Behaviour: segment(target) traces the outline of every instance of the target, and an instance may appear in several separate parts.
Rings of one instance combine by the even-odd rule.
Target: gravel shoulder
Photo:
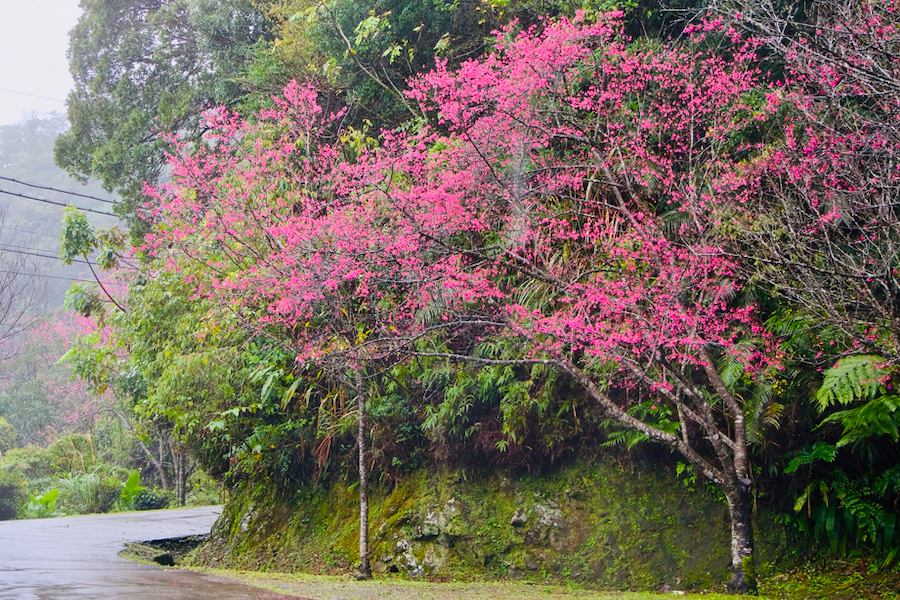
[[[557,586],[517,582],[451,582],[447,583],[416,581],[394,578],[388,578],[365,581],[356,581],[350,577],[223,570],[204,570],[205,572],[229,578],[284,594],[312,600],[549,600],[661,600],[675,597],[696,600],[738,600],[740,596],[717,594],[682,594],[676,591],[665,593],[607,592]],[[765,600],[764,596],[756,596],[755,600]]]

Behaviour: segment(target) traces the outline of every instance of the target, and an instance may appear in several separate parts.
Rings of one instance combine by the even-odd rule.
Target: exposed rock
[[[527,524],[528,518],[528,514],[524,510],[518,509],[513,515],[510,522],[511,526],[516,527],[521,527]]]
[[[174,566],[175,562],[174,558],[171,553],[165,553],[158,554],[152,557],[152,561],[162,566]]]
[[[560,508],[545,504],[535,504],[532,511],[536,516],[536,524],[526,532],[525,541],[528,545],[541,546],[549,546],[558,551],[565,549],[569,531],[568,525]]]
[[[241,532],[247,532],[249,529],[250,523],[253,517],[253,510],[254,506],[251,502],[246,508],[243,514],[238,526]]]

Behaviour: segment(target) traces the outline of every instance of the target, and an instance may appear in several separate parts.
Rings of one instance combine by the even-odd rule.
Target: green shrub
[[[62,437],[53,442],[48,448],[52,468],[59,473],[87,473],[99,465],[94,446],[92,436],[84,434],[72,434]]]
[[[140,472],[136,469],[131,471],[124,485],[121,497],[122,505],[127,509],[132,509],[134,505],[134,499],[136,495],[146,489],[140,485]]]
[[[97,471],[89,473],[75,473],[60,478],[58,482],[61,493],[60,502],[62,510],[69,514],[92,514],[109,512],[114,508],[121,497],[123,489],[122,484],[116,479],[102,476]]]
[[[45,477],[51,474],[51,468],[52,458],[47,449],[38,446],[30,445],[23,448],[12,449],[5,453],[0,464],[0,470],[15,473],[29,481]]]
[[[59,489],[53,488],[41,494],[32,494],[24,507],[23,511],[25,518],[44,518],[52,516],[56,508],[56,502],[59,496]]]
[[[15,429],[4,417],[0,417],[0,456],[15,447],[16,443],[17,434]]]
[[[154,510],[166,508],[169,503],[169,498],[164,492],[153,490],[143,489],[135,494],[132,504],[134,510]]]
[[[17,514],[28,498],[27,485],[23,477],[19,474],[15,472],[0,470],[0,520],[8,520],[16,518]]]
[[[116,506],[122,495],[123,488],[120,482],[111,478],[105,477],[100,480],[94,489],[94,493],[91,508],[91,513],[106,513],[112,511]]]
[[[223,494],[223,488],[222,484],[214,479],[203,470],[198,468],[190,476],[188,480],[189,491],[187,497],[187,506],[202,506],[218,504],[222,502]]]

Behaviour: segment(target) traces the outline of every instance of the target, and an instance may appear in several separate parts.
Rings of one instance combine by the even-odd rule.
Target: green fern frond
[[[734,389],[734,387],[741,379],[744,375],[745,371],[745,367],[743,363],[738,360],[736,356],[730,354],[726,354],[719,360],[718,368],[720,376],[724,384],[730,389]]]
[[[837,446],[842,446],[868,438],[872,438],[882,435],[887,435],[896,443],[900,437],[900,396],[884,395],[871,400],[861,406],[836,412],[824,419],[822,423],[841,423],[844,427],[844,433]]]
[[[821,386],[816,395],[820,410],[824,410],[836,403],[846,405],[856,401],[867,401],[872,399],[883,390],[883,380],[888,374],[884,358],[876,355],[861,355],[848,357],[841,360],[826,372]]]

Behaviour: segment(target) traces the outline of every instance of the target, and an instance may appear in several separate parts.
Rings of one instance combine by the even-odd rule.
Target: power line
[[[58,241],[61,235],[57,234],[50,234],[27,230],[14,227],[11,231],[11,233],[22,233],[31,235],[35,235],[45,237],[56,239]]]
[[[10,242],[0,241],[0,246],[8,248],[11,248],[23,250],[28,250],[36,252],[46,252],[57,251],[58,253],[58,248],[48,248],[40,247],[36,248],[13,243]]]
[[[15,250],[8,247],[4,247],[0,244],[0,251],[6,252],[10,252],[16,254],[33,256],[43,258],[59,260],[61,259],[57,256],[55,256],[48,254],[42,254],[38,252],[30,252],[23,250]],[[77,258],[70,261],[76,263],[89,264],[88,262],[82,259],[77,259]]]
[[[26,195],[0,189],[0,194],[5,194],[31,200],[63,207],[68,207],[69,205],[62,203]],[[111,213],[89,208],[75,207],[80,210],[118,218],[118,215]]]
[[[47,186],[26,182],[8,177],[0,176],[0,180],[12,182],[29,187],[57,192],[69,195],[93,200],[104,203],[112,204],[116,203],[114,201],[93,196]]]
[[[30,277],[34,277],[72,281],[92,283],[96,283],[96,280],[92,279],[87,279],[67,277],[50,275],[34,273],[30,274],[21,273],[20,271],[13,271],[0,269],[0,273],[13,274],[21,274]],[[100,282],[106,285],[113,285],[113,282]]]
[[[64,104],[66,101],[58,99],[35,94],[13,90],[5,88],[0,88],[0,91],[26,96],[47,100],[56,102]]]

